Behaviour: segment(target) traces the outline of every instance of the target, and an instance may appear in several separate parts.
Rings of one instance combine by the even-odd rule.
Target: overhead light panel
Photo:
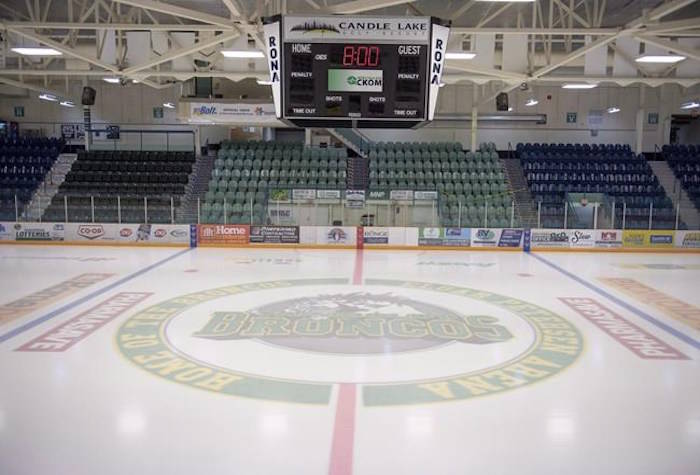
[[[442,82],[438,84],[438,87],[441,88],[445,86],[447,84],[443,82]]]
[[[10,49],[14,52],[22,55],[33,56],[58,56],[62,55],[62,53],[52,48],[40,47],[18,47]]]
[[[681,105],[681,109],[686,110],[691,109],[700,108],[700,102],[696,100],[692,100],[694,101],[689,101],[684,103]]]
[[[112,84],[116,84],[120,83],[120,78],[114,77],[107,77],[103,78],[104,81]]]
[[[478,2],[484,2],[503,3],[507,2],[511,3],[531,3],[535,1],[536,0],[475,0]]]
[[[588,89],[592,89],[597,87],[597,84],[581,83],[567,83],[562,86],[562,88],[567,89],[579,89],[583,90]]]
[[[258,79],[256,81],[258,85],[272,85],[272,81],[268,80],[262,80]]]
[[[264,58],[264,55],[262,51],[254,50],[222,50],[221,53],[227,58]]]
[[[446,52],[445,55],[445,59],[464,60],[470,60],[476,57],[476,53],[470,52],[460,52],[456,51],[454,52]]]
[[[71,101],[60,101],[59,105],[66,107],[71,107],[69,108],[75,107],[74,103]]]
[[[55,102],[57,101],[57,97],[55,95],[44,93],[43,93],[39,95],[39,99],[48,101]]]
[[[682,61],[686,59],[686,57],[681,55],[643,55],[636,58],[635,61],[641,63],[650,63],[671,64],[676,63]]]
[[[539,101],[533,98],[531,98],[526,101],[525,105],[528,106],[528,107],[537,105],[539,102]]]
[[[163,107],[171,109],[174,109],[175,107],[175,105],[174,104],[170,102],[165,102],[167,103],[163,103]]]
[[[617,107],[614,106],[609,108],[608,107],[607,112],[610,114],[612,114],[620,112],[621,109]]]

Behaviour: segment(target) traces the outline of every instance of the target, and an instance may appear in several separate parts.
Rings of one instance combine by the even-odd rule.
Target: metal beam
[[[7,27],[50,30],[85,30],[108,29],[119,30],[142,31],[230,31],[234,29],[233,24],[226,27],[214,25],[190,24],[148,24],[126,23],[84,23],[62,22],[0,22],[0,30]]]
[[[58,97],[63,98],[73,99],[75,98],[71,95],[57,92],[47,88],[10,79],[6,78],[0,76],[0,82],[8,85],[22,89],[26,89],[42,93],[48,93]]]
[[[503,5],[493,13],[489,15],[483,19],[477,24],[477,28],[482,27],[482,26],[487,24],[498,16],[512,6],[512,2],[508,2]]]
[[[641,35],[636,35],[635,38],[646,43],[668,50],[695,60],[700,62],[700,51],[693,50],[673,42],[653,36]]]
[[[498,70],[494,69],[481,68],[469,65],[464,65],[461,61],[457,63],[451,60],[447,60],[445,67],[449,69],[488,76],[492,76],[496,78],[517,80],[524,81],[528,79],[528,75],[515,72]]]
[[[643,26],[651,22],[657,21],[670,14],[695,2],[697,0],[671,0],[673,1],[666,2],[653,10],[631,22],[626,25],[627,28],[633,28]]]
[[[618,31],[618,34],[600,38],[592,42],[587,45],[577,49],[559,60],[555,63],[551,64],[536,71],[532,74],[532,78],[537,78],[546,74],[574,60],[592,50],[606,45],[615,39],[622,33]]]
[[[466,2],[450,16],[450,20],[455,20],[462,16],[465,13],[473,6],[476,4],[476,0],[470,0]]]
[[[394,6],[413,2],[416,0],[351,0],[351,1],[329,6],[323,9],[324,12],[339,14],[352,14]]]
[[[223,42],[231,40],[240,36],[239,32],[218,35],[207,41],[201,41],[192,46],[171,51],[160,57],[139,65],[128,68],[121,72],[125,75],[129,75],[142,70],[150,68],[156,65],[164,63],[185,56],[195,53],[207,48],[215,46]]]
[[[154,11],[179,17],[210,24],[224,27],[228,27],[232,26],[232,20],[217,16],[208,14],[185,8],[151,0],[113,0],[114,2]]]
[[[644,34],[651,34],[668,33],[692,29],[697,29],[700,25],[700,17],[691,18],[682,20],[665,22],[647,26],[643,31]]]
[[[590,23],[583,18],[579,15],[572,9],[565,5],[562,1],[558,0],[553,0],[560,8],[568,13],[582,25],[586,27],[591,27]]]
[[[237,18],[241,18],[243,15],[243,11],[241,7],[236,0],[221,0],[228,9],[233,17]]]
[[[479,34],[521,35],[524,34],[547,35],[576,36],[592,35],[596,36],[613,35],[619,32],[619,28],[576,28],[570,29],[566,28],[523,28],[473,27],[452,27],[449,31],[453,34],[462,34],[466,35]]]

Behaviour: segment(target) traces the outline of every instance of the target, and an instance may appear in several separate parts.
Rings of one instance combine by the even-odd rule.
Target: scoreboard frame
[[[277,118],[286,123],[303,127],[410,128],[425,124],[433,119],[435,112],[449,35],[449,22],[432,17],[399,17],[343,15],[321,16],[311,18],[293,15],[262,18],[270,79]],[[290,59],[293,53],[290,45],[303,46],[309,50],[302,53],[311,55],[307,77],[294,72],[307,83],[323,85],[313,90],[313,98],[307,105],[314,112],[293,113],[290,92],[292,84]],[[402,57],[416,56],[418,63],[416,71],[425,75],[418,78],[418,101],[410,101],[410,97],[402,96],[403,101],[397,101],[396,84],[399,80],[399,65]],[[341,78],[353,72],[367,72],[366,84],[371,84],[373,77],[381,83],[381,90],[368,88],[330,90],[331,73]],[[358,47],[358,54],[351,59],[360,63],[356,69],[350,69],[343,56],[343,66],[331,67],[329,51],[339,44],[344,45],[343,55],[347,55],[347,48]],[[367,65],[372,59],[360,59],[361,49],[372,46],[388,60],[388,64]],[[374,116],[368,116],[370,97],[376,102],[383,102],[382,108],[375,107]],[[328,114],[328,98],[335,96],[339,108]],[[420,46],[415,53],[399,52],[401,46]],[[414,117],[400,117],[401,111],[405,114],[416,113]],[[395,106],[402,102],[404,109]],[[375,63],[380,61],[380,57],[374,57]],[[318,56],[326,58],[317,61]]]

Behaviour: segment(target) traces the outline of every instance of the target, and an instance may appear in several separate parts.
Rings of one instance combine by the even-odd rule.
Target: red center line
[[[356,388],[355,383],[340,383],[338,389],[338,396],[331,449],[329,471],[329,475],[352,475],[353,467],[354,437],[355,430]],[[363,249],[357,249],[356,254],[352,285],[362,285],[363,275]]]

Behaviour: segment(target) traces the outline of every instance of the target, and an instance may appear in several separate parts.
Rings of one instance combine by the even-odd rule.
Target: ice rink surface
[[[540,253],[441,251],[340,251],[265,249],[198,249],[0,246],[0,406],[0,473],[11,475],[48,473],[83,474],[468,474],[700,474],[700,254]]]

